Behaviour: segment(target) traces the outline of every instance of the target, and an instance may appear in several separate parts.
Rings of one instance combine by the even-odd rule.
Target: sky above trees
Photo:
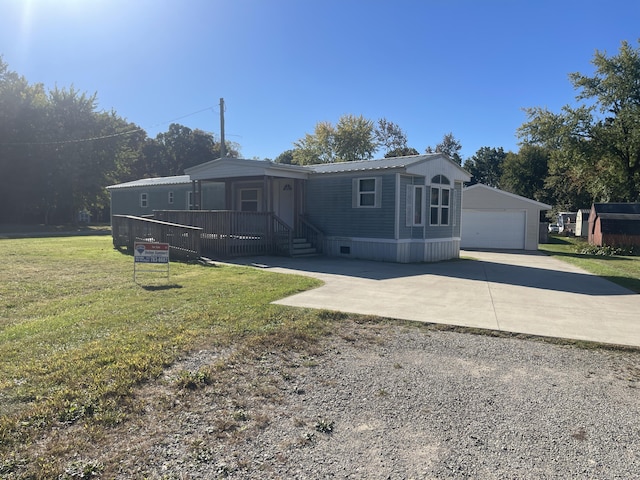
[[[5,0],[0,2],[0,53],[10,69],[47,88],[74,86],[79,92],[97,93],[98,106],[142,127],[152,137],[167,130],[172,122],[219,134],[219,97],[226,99],[225,127],[227,140],[239,143],[244,158],[275,158],[322,121],[337,123],[341,115],[350,114],[394,122],[407,134],[408,146],[422,151],[450,132],[462,143],[461,157],[468,158],[483,146],[518,150],[516,132],[527,118],[522,108],[543,107],[556,112],[576,95],[567,75],[572,72],[592,74],[595,49],[615,55],[622,41],[637,42],[640,4],[630,1],[500,1],[330,0],[319,2],[292,0],[188,0],[181,2],[165,0]]]

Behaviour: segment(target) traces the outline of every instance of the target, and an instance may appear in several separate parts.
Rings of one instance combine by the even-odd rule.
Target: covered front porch
[[[296,166],[276,164],[272,162],[223,158],[185,170],[192,182],[192,210],[154,210],[151,218],[114,215],[112,222],[114,245],[118,247],[124,246],[132,248],[135,241],[156,241],[170,244],[173,250],[182,254],[189,250],[188,256],[219,258],[258,255],[276,255],[295,256],[322,253],[323,234],[305,218],[305,186],[308,170]],[[201,205],[206,205],[202,185],[208,182],[223,183],[225,193],[224,210],[203,210]],[[198,241],[190,241],[189,246],[185,247],[184,238],[198,236]],[[179,230],[180,226],[197,227],[197,232]]]

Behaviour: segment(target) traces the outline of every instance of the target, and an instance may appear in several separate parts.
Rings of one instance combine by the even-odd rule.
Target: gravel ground
[[[145,413],[135,425],[127,424],[127,431],[114,431],[110,451],[100,457],[107,478],[356,479],[495,479],[640,478],[640,352],[581,348],[532,339],[502,338],[390,323],[355,323],[349,320],[336,326],[336,331],[317,345],[292,352],[263,351],[237,359],[227,353],[203,350],[175,366],[161,382],[145,387],[139,398]],[[210,383],[188,389],[179,380],[207,371],[216,373]]]

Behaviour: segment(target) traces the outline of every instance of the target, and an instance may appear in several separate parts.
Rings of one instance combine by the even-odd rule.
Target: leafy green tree
[[[25,78],[10,70],[0,56],[0,222],[27,222],[40,221],[39,213],[33,206],[34,200],[40,196],[47,176],[43,173],[45,149],[40,145],[46,132],[45,111],[48,100],[42,84],[30,85]]]
[[[7,65],[0,58],[0,222],[43,223],[67,223],[76,221],[78,211],[88,209],[97,218],[106,219],[109,203],[104,186],[117,182],[128,173],[145,135],[140,128],[123,120],[114,113],[97,111],[97,95],[88,95],[73,88],[55,88],[47,92],[41,84],[30,85],[26,79],[9,70]]]
[[[274,161],[277,163],[286,164],[294,164],[294,150],[290,149],[289,149],[277,156]]]
[[[216,139],[213,134],[174,123],[170,125],[168,130],[157,135],[155,139],[146,140],[134,167],[136,178],[149,177],[183,175],[185,169],[219,158],[221,149],[220,143]],[[233,142],[226,142],[226,156],[235,158],[239,157],[239,146]]]
[[[550,154],[548,150],[539,146],[524,145],[517,154],[510,152],[506,154],[502,167],[503,171],[500,181],[501,188],[512,193],[540,201],[544,201],[546,197],[544,188],[544,184],[548,171],[548,165]]]
[[[408,150],[407,143],[407,139],[406,135],[398,125],[383,118],[380,118],[377,122],[374,132],[377,144],[385,149],[385,157],[394,156],[403,156],[396,153]],[[387,155],[391,152],[397,152],[393,155]]]
[[[375,138],[374,123],[373,121],[366,119],[362,116],[348,115],[344,115],[340,118],[336,127],[334,136],[336,157],[337,161],[350,161],[369,160],[373,157],[378,148],[378,144]]]
[[[371,159],[378,148],[373,121],[365,119],[363,116],[343,115],[335,127],[329,122],[320,122],[316,124],[313,134],[307,134],[301,139],[294,142],[293,163],[302,165]]]
[[[319,122],[315,126],[313,134],[307,134],[301,139],[294,143],[294,152],[293,156],[294,162],[299,165],[305,165],[323,163],[331,163],[335,161],[335,129],[330,122]]]
[[[401,148],[397,148],[388,152],[384,155],[386,159],[387,158],[405,156],[415,155],[419,155],[419,151],[414,148],[410,147],[403,147]]]
[[[640,201],[640,87],[640,49],[631,47],[630,43],[622,42],[618,55],[608,57],[605,52],[597,51],[592,61],[596,71],[592,77],[574,72],[568,77],[577,91],[576,101],[581,103],[576,107],[564,106],[560,113],[552,113],[542,107],[527,109],[528,121],[519,128],[519,135],[523,143],[543,146],[556,152],[551,159],[551,173],[565,176],[565,182],[580,182],[568,187],[568,191],[587,192],[595,201]],[[559,182],[548,182],[555,185]]]
[[[475,154],[464,162],[464,168],[473,175],[472,183],[481,183],[493,187],[500,188],[500,179],[502,175],[502,167],[507,154],[504,151],[502,147],[497,148],[485,147],[481,147]]]
[[[444,135],[442,141],[434,148],[430,146],[426,146],[425,153],[443,153],[456,162],[460,165],[462,164],[462,157],[460,156],[460,152],[462,148],[460,141],[456,139],[454,135],[451,132]]]

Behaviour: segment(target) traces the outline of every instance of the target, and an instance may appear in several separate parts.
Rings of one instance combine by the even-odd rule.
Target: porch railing
[[[323,233],[306,219],[303,215],[300,215],[295,234],[296,237],[300,238],[304,238],[316,249],[317,253],[322,253],[323,241]]]
[[[133,251],[135,241],[167,243],[170,245],[170,252],[171,258],[186,260],[198,259],[202,255],[201,240],[202,228],[173,223],[146,218],[126,215],[112,215],[112,231],[113,243],[116,248],[124,247]]]
[[[156,219],[168,222],[193,226],[202,228],[201,241],[203,254],[218,257],[249,256],[256,255],[289,255],[293,236],[291,229],[272,212],[263,212],[213,211],[193,210],[189,211],[167,210],[158,210],[153,212]]]
[[[288,256],[293,253],[293,238],[306,238],[320,254],[322,250],[322,233],[304,218],[300,217],[297,228],[295,232],[278,216],[270,212],[255,212],[184,210],[155,210],[153,219],[124,215],[112,215],[112,229],[114,246],[132,249],[135,241],[153,241],[167,243],[171,246],[172,258],[190,259],[205,256],[216,258],[263,255],[279,255]]]

